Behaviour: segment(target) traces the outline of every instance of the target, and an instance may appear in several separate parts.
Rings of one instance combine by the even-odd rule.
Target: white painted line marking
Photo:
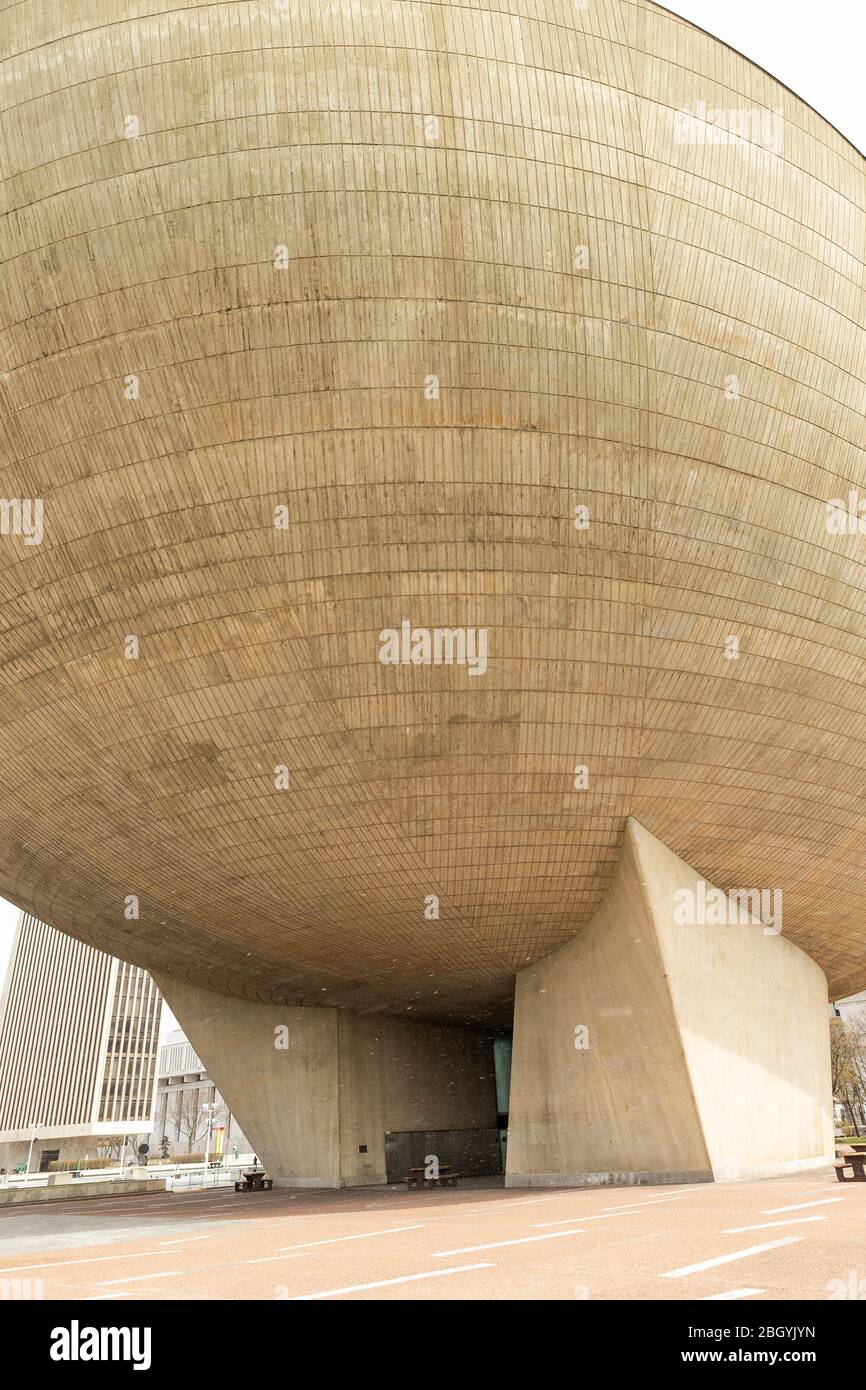
[[[102,1295],[88,1296],[83,1301],[96,1301],[115,1300],[134,1296],[129,1292],[125,1292],[120,1291]]]
[[[766,1291],[762,1289],[745,1287],[721,1293],[705,1296],[701,1301],[725,1301],[745,1298],[761,1294]]]
[[[517,1199],[512,1200],[507,1198],[497,1201],[497,1205],[508,1207],[513,1207],[525,1205],[543,1203],[554,1200],[571,1194],[571,1190],[565,1189],[546,1195],[533,1198]],[[484,1206],[491,1205],[493,1203],[488,1203]]]
[[[225,1267],[234,1267],[234,1264],[252,1264],[265,1263],[277,1261],[285,1261],[292,1258],[300,1258],[303,1252],[299,1251],[292,1255],[282,1254],[277,1254],[267,1257],[261,1257],[251,1258],[235,1262],[231,1265]],[[209,1267],[199,1267],[203,1269]]]
[[[605,1212],[616,1211],[641,1207],[674,1201],[683,1200],[684,1196],[678,1196],[659,1198],[652,1198],[636,1203],[618,1204],[600,1209]]]
[[[579,1217],[572,1217],[556,1221],[540,1223],[534,1223],[534,1229],[539,1229],[552,1226],[556,1226],[572,1224],[575,1219],[579,1219],[586,1222],[604,1219],[612,1219],[633,1214],[633,1212],[627,1211],[610,1211],[612,1212],[588,1216],[582,1213]]]
[[[354,1292],[389,1286],[476,1270],[496,1267],[490,1263],[474,1264],[418,1273],[412,1275],[322,1291],[314,1293],[294,1296],[291,1301],[305,1301],[331,1297]]]
[[[167,1278],[202,1272],[211,1273],[217,1270],[225,1270],[239,1267],[243,1265],[274,1262],[284,1262],[293,1258],[300,1258],[299,1252],[295,1254],[275,1254],[265,1257],[258,1257],[231,1261],[224,1263],[209,1264],[202,1266],[195,1266],[180,1270],[156,1273],[137,1276],[127,1276],[121,1279],[98,1281],[101,1286],[107,1287],[113,1284],[141,1281],[154,1278]]]
[[[277,1247],[278,1252],[298,1250],[352,1240],[364,1239],[379,1236],[383,1236],[401,1232],[424,1228],[425,1223],[416,1223],[416,1224],[356,1234],[330,1238],[322,1240],[302,1243],[287,1247]]]
[[[627,1204],[613,1207],[603,1208],[600,1214],[590,1216],[583,1213],[555,1221],[534,1224],[537,1228],[543,1227],[569,1224],[576,1220],[589,1221],[630,1214],[641,1209],[649,1206],[672,1201],[681,1200],[681,1198],[659,1198],[637,1203]]]
[[[791,1211],[801,1210],[817,1206],[839,1202],[845,1200],[841,1197],[836,1197],[806,1202],[770,1209],[769,1208],[759,1214],[773,1215]]]
[[[39,1270],[61,1269],[74,1265],[94,1263],[102,1263],[137,1258],[157,1257],[161,1255],[160,1250],[123,1254],[109,1254],[99,1257],[90,1257],[56,1261],[26,1266],[0,1268],[0,1279],[6,1274]]]
[[[548,1196],[535,1198],[514,1200],[499,1200],[473,1204],[465,1203],[449,1205],[447,1209],[448,1218],[460,1215],[481,1215],[489,1212],[494,1214],[520,1206],[548,1202],[571,1194],[567,1192],[559,1191]],[[425,1206],[425,1212],[430,1208]]]
[[[827,1219],[826,1215],[814,1215],[805,1217],[794,1218],[794,1217],[781,1220],[744,1226],[736,1228],[727,1228],[720,1233],[724,1234],[732,1234],[765,1229],[809,1222],[823,1221]]]
[[[662,1273],[659,1277],[677,1278],[754,1255],[802,1241],[803,1237],[789,1237],[750,1247],[743,1250],[720,1256]]]
[[[113,1285],[131,1282],[139,1282],[154,1279],[177,1277],[194,1271],[184,1270],[175,1270],[173,1271],[164,1271],[153,1273],[110,1280],[105,1280],[99,1281],[100,1286],[109,1287]]]
[[[160,1248],[164,1248],[172,1246],[182,1246],[191,1243],[213,1238],[221,1232],[211,1232],[206,1235],[192,1236],[171,1240],[159,1242]]]
[[[455,1249],[433,1252],[435,1257],[454,1255],[484,1250],[531,1243],[585,1233],[581,1228],[567,1231],[550,1233],[544,1235],[526,1237],[502,1241],[492,1242]]]

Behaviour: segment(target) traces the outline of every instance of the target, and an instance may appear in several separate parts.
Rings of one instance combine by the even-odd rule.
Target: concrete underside
[[[618,867],[600,909],[572,941],[517,976],[507,1175],[508,1186],[694,1182],[770,1176],[831,1162],[833,1141],[826,978],[816,964],[781,935],[767,934],[758,921],[737,925],[675,925],[675,893],[686,887],[698,893],[699,876],[636,822],[629,820]],[[469,1029],[343,1010],[243,1001],[164,976],[155,978],[229,1106],[275,1179],[286,1185],[335,1187],[386,1182],[385,1132],[483,1129],[497,1125],[491,1037]]]
[[[384,1183],[386,1179],[385,1133],[391,1131],[483,1129],[496,1126],[495,1082],[491,1038],[474,1030],[376,1015],[358,1015],[342,1009],[292,1006],[239,1000],[157,974],[156,981],[225,1100],[277,1183],[298,1187],[337,1187]]]
[[[699,875],[635,821],[628,821],[621,858],[600,910],[571,942],[517,976],[507,1186],[693,1182],[770,1176],[828,1163],[833,1151],[827,984],[820,967],[781,935],[767,934],[759,922],[740,925],[676,925],[674,909],[677,890],[690,889],[699,898]]]

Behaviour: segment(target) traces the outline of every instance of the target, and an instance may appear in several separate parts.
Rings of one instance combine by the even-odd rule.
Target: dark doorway
[[[498,1128],[453,1130],[385,1132],[386,1173],[388,1182],[403,1182],[412,1167],[424,1167],[427,1157],[435,1154],[441,1165],[447,1165],[463,1176],[501,1175],[502,1169]]]

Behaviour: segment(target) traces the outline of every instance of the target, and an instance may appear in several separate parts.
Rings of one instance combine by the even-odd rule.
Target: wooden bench
[[[235,1192],[243,1191],[247,1192],[252,1191],[273,1190],[273,1180],[265,1175],[264,1171],[244,1172],[243,1181],[235,1180]]]
[[[428,1175],[425,1168],[412,1168],[405,1179],[408,1191],[423,1186],[428,1188],[450,1186],[456,1187],[460,1175],[447,1166],[441,1166],[436,1177]]]
[[[866,1172],[863,1167],[866,1163],[866,1150],[858,1150],[848,1145],[839,1145],[836,1150],[835,1166],[837,1179],[841,1181],[866,1181]],[[845,1171],[848,1167],[852,1170],[850,1178]]]

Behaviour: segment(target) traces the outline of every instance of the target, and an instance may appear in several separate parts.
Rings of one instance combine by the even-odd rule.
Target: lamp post
[[[33,1145],[37,1136],[37,1126],[33,1124],[28,1154],[26,1173],[29,1177]]]
[[[204,1103],[202,1107],[207,1113],[208,1117],[204,1172],[205,1186],[209,1164],[210,1151],[213,1117],[214,1112],[218,1107],[216,1102]]]

